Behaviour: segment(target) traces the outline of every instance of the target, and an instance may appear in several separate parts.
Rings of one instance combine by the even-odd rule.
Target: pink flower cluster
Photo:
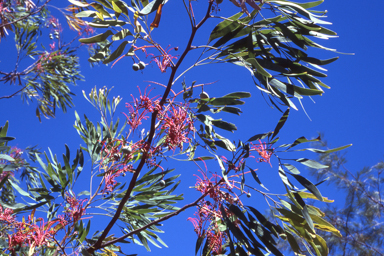
[[[13,253],[17,247],[40,247],[49,244],[52,240],[57,231],[52,225],[57,224],[57,220],[46,223],[41,219],[36,220],[33,216],[35,211],[33,211],[26,221],[23,217],[23,221],[17,221],[13,214],[13,210],[7,208],[3,209],[0,205],[0,223],[4,230],[9,230],[8,239],[8,250]],[[40,225],[35,224],[40,221]]]
[[[126,117],[127,119],[127,123],[131,128],[129,130],[134,131],[142,124],[142,120],[144,120],[148,119],[148,114],[161,109],[158,97],[153,97],[151,100],[148,96],[150,92],[150,90],[147,94],[147,87],[143,95],[139,87],[140,95],[139,99],[134,97],[135,96],[131,95],[133,99],[133,103],[126,103],[126,109],[127,107],[129,114],[123,113]]]
[[[78,200],[75,196],[71,196],[68,192],[65,195],[66,205],[64,208],[64,213],[63,215],[59,215],[58,220],[62,228],[70,224],[71,224],[75,223],[80,220],[85,213],[85,210],[83,204],[88,200],[86,199]]]
[[[252,144],[251,142],[251,147],[250,151],[257,151],[260,157],[260,158],[257,159],[258,162],[266,162],[270,164],[272,167],[270,160],[271,157],[273,153],[273,148],[272,150],[270,143],[268,146],[266,143],[262,143],[260,139],[259,141],[259,144]]]
[[[201,206],[196,214],[195,213],[196,218],[188,218],[187,220],[191,221],[194,227],[194,229],[198,237],[207,237],[208,246],[213,255],[218,255],[223,253],[223,245],[227,240],[227,233],[220,230],[219,225],[217,220],[222,219],[222,215],[220,211],[215,208],[209,201],[203,201]]]
[[[167,133],[166,139],[164,145],[173,151],[176,147],[182,148],[183,143],[190,141],[189,134],[194,131],[193,121],[189,116],[187,111],[183,107],[177,106],[171,106],[170,110],[165,113],[162,118],[162,125],[161,129]]]
[[[224,203],[243,205],[238,196],[233,192],[233,188],[240,189],[235,186],[234,180],[230,181],[231,187],[219,176],[214,173],[210,179],[205,172],[198,170],[202,175],[202,177],[197,176],[197,182],[194,188],[202,193],[209,196],[212,202],[203,200],[199,203],[198,210],[195,214],[196,218],[188,218],[188,220],[192,222],[195,231],[199,237],[206,237],[208,243],[208,247],[212,253],[212,255],[218,255],[223,253],[223,246],[227,241],[228,237],[226,232],[219,227],[224,221],[220,208],[222,208]],[[233,213],[224,208],[226,216],[232,216]],[[231,178],[238,176],[238,175],[228,177]]]

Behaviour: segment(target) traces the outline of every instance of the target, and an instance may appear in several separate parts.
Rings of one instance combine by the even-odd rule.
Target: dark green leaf
[[[107,31],[101,34],[99,34],[89,38],[82,38],[78,40],[82,43],[83,43],[87,44],[101,42],[106,40],[109,36],[114,34],[111,30],[107,30]]]
[[[316,161],[304,158],[302,158],[294,160],[296,161],[311,168],[318,169],[328,168],[328,166],[326,165],[324,165]]]
[[[312,183],[307,179],[301,176],[302,175],[291,174],[296,180],[313,194],[315,195],[318,200],[323,201],[323,198],[320,192],[314,184]]]
[[[106,64],[111,62],[115,60],[119,57],[120,57],[124,50],[126,45],[127,45],[128,41],[123,41],[125,42],[122,42],[114,52],[103,61],[103,64]]]
[[[274,130],[273,134],[271,138],[272,141],[274,137],[278,134],[280,130],[284,125],[287,120],[288,116],[289,116],[290,108],[287,108],[287,109],[284,113],[282,117],[280,119]]]
[[[233,124],[225,121],[219,120],[212,120],[212,124],[217,127],[225,130],[233,132],[235,130],[237,130],[237,127]]]

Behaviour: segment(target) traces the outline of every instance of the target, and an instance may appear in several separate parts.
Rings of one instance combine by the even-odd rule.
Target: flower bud
[[[138,64],[139,66],[140,71],[141,70],[145,68],[146,64],[144,62],[140,61]]]
[[[204,92],[200,93],[199,97],[200,95],[200,99],[208,99],[209,97],[208,93]]]
[[[135,63],[132,65],[132,69],[135,71],[141,70],[140,69],[140,68],[139,64]]]

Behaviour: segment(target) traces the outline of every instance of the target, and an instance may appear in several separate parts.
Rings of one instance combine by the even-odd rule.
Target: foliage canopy
[[[63,13],[69,26],[80,32],[79,43],[92,46],[89,62],[116,65],[123,58],[131,58],[133,71],[144,70],[149,63],[155,63],[162,73],[167,73],[168,81],[154,92],[151,86],[139,87],[140,96],[126,103],[122,122],[116,117],[116,109],[123,99],[119,96],[111,97],[111,89],[95,87],[89,94],[84,92],[84,97],[100,112],[101,122],[96,122],[76,113],[74,126],[85,144],[74,153],[67,146],[61,160],[51,152],[41,154],[33,149],[27,151],[40,167],[33,167],[23,158],[20,150],[8,145],[14,138],[8,136],[8,122],[0,130],[0,153],[1,202],[0,217],[2,253],[10,255],[66,255],[74,252],[86,255],[124,255],[124,243],[133,242],[147,247],[165,245],[160,236],[162,222],[191,207],[197,207],[195,216],[189,218],[197,235],[196,255],[282,255],[277,246],[277,239],[287,240],[295,254],[328,255],[327,243],[320,235],[322,230],[341,237],[341,233],[325,218],[324,212],[309,203],[309,199],[332,202],[321,194],[317,184],[313,183],[301,174],[298,166],[324,170],[327,166],[308,158],[287,159],[282,157],[288,152],[311,151],[317,153],[328,154],[350,146],[324,150],[302,146],[321,139],[296,138],[291,144],[280,144],[278,135],[288,119],[291,109],[298,110],[295,102],[309,96],[322,95],[328,86],[320,80],[325,77],[323,66],[333,62],[337,57],[325,60],[313,57],[306,51],[312,47],[336,52],[313,41],[335,37],[336,33],[325,27],[325,11],[313,10],[324,1],[297,3],[286,0],[242,0],[197,2],[184,0],[184,6],[190,22],[190,34],[185,46],[165,47],[156,42],[156,30],[168,30],[160,24],[163,9],[172,5],[172,0],[139,1],[106,0],[86,1],[69,0],[70,4]],[[64,110],[71,105],[71,93],[68,86],[81,79],[73,44],[62,44],[58,19],[48,18],[47,1],[39,7],[33,5],[31,0],[21,3],[1,1],[2,37],[8,29],[14,32],[19,56],[41,56],[24,71],[1,72],[3,81],[14,84],[18,79],[21,96],[37,99],[38,103],[37,116],[54,116],[56,105]],[[207,91],[207,84],[177,82],[194,67],[214,63],[227,63],[242,67],[250,72],[255,85],[282,114],[275,128],[266,132],[262,131],[245,141],[221,135],[228,131],[236,134],[236,124],[223,120],[228,114],[241,115],[241,107],[252,95],[242,89],[222,96],[218,90]],[[202,194],[192,202],[185,202],[179,186],[180,180],[177,168],[167,168],[164,161],[175,159],[195,162],[198,167],[195,189]],[[257,172],[259,164],[271,165],[272,158],[286,193],[282,194],[271,193],[262,183]],[[36,46],[37,36],[44,25],[52,26],[59,48],[52,43],[49,50],[40,53]],[[255,205],[248,205],[250,191],[261,194],[276,213],[273,220],[268,220]],[[208,19],[219,20],[206,37],[206,45],[195,45],[196,37],[204,37],[199,33]],[[91,235],[92,218],[101,215],[106,226]],[[199,57],[188,69],[181,70],[182,64],[191,52],[197,52]],[[220,16],[220,8],[234,8],[237,13],[228,17]],[[77,192],[83,185],[80,178],[85,175],[90,182],[89,190]],[[15,175],[22,167],[26,183],[20,184]],[[215,170],[208,170],[207,161],[217,162]],[[193,11],[204,7],[205,13],[200,17]],[[37,218],[37,210],[46,212],[46,216]],[[28,218],[18,219],[17,214],[28,213]]]

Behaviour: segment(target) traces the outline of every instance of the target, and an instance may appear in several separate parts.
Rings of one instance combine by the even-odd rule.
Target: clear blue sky
[[[316,56],[325,59],[336,56],[340,56],[339,60],[327,66],[329,76],[323,81],[332,88],[325,91],[322,97],[314,97],[315,105],[308,99],[304,100],[305,109],[313,121],[310,121],[302,110],[292,111],[287,123],[281,132],[283,143],[289,143],[301,136],[312,137],[317,136],[317,132],[323,132],[330,145],[336,147],[352,143],[353,147],[346,150],[349,170],[358,170],[365,166],[370,166],[383,159],[384,136],[382,132],[384,123],[384,88],[380,79],[382,73],[384,54],[382,48],[383,35],[381,31],[384,24],[381,11],[384,6],[384,2],[380,0],[372,0],[369,5],[358,0],[342,1],[332,1],[328,0],[317,9],[328,9],[328,20],[334,24],[328,28],[338,32],[339,38],[319,42],[328,47],[335,48],[342,52],[355,53],[354,56],[342,55],[324,51],[315,51]],[[113,86],[112,95],[119,95],[128,101],[131,93],[137,94],[136,86],[144,87],[148,84],[147,80],[166,83],[169,73],[161,74],[153,63],[142,72],[134,72],[131,68],[132,61],[127,58],[122,60],[113,68],[102,66],[91,68],[87,61],[87,50],[80,50],[82,72],[86,80],[72,89],[75,94],[74,103],[76,107],[63,114],[58,110],[56,118],[39,122],[35,115],[35,104],[22,104],[19,97],[0,100],[0,126],[8,119],[10,123],[9,135],[16,137],[15,145],[21,148],[37,144],[44,152],[49,148],[59,156],[65,152],[64,143],[68,144],[72,152],[76,150],[80,144],[84,144],[73,127],[75,109],[80,115],[85,114],[98,121],[97,113],[83,97],[81,91],[90,92],[92,87]],[[219,80],[216,84],[206,88],[211,96],[219,96],[232,91],[250,91],[253,98],[246,100],[241,118],[228,117],[231,121],[236,122],[239,130],[234,135],[245,141],[254,134],[265,132],[273,129],[281,115],[276,109],[269,108],[253,83],[248,71],[240,68],[225,65],[199,67],[185,76],[187,84],[196,79],[198,83]],[[151,246],[157,255],[193,255],[196,238],[192,224],[185,219],[193,214],[192,210],[164,223],[165,234],[161,236],[170,248],[158,250]],[[163,16],[158,31],[155,30],[155,38],[164,45],[172,43],[172,47],[178,46],[182,50],[188,38],[190,30],[181,1],[170,1],[163,9]],[[0,54],[0,70],[9,70],[9,65],[14,63],[14,58],[11,37],[1,41]],[[177,164],[177,172],[181,173],[182,182],[177,191],[182,194],[195,182],[192,175],[197,169],[192,165],[185,167]],[[262,178],[267,187],[274,182],[269,173],[277,173],[277,164],[272,169],[266,164],[260,166],[260,171],[264,171]],[[325,196],[335,199],[341,204],[344,198],[333,189],[329,189],[324,185],[319,188]],[[214,24],[212,21],[198,35],[198,41],[205,43]],[[225,0],[221,6],[222,12],[235,13],[240,10]],[[131,253],[151,255],[135,245],[127,245],[132,247]],[[190,202],[199,194],[187,191],[185,203]],[[1,96],[14,90],[8,85],[2,85]],[[264,199],[254,196],[250,203],[257,205]],[[205,1],[199,1],[195,6],[201,6],[201,12],[205,12]],[[195,58],[192,54],[185,62],[190,64]],[[125,111],[122,103],[118,112]],[[59,4],[58,0],[53,0],[51,5]],[[66,23],[62,16],[58,16],[62,23]],[[177,88],[181,89],[180,83],[176,83]],[[304,176],[307,171],[302,167]]]

